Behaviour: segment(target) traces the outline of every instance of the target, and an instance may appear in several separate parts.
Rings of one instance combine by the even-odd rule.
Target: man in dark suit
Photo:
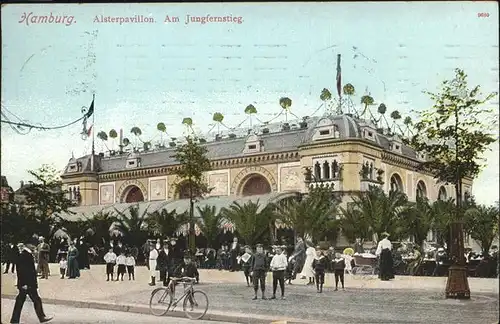
[[[164,286],[168,286],[170,281],[172,266],[172,259],[173,255],[172,251],[168,245],[168,240],[164,240],[163,247],[159,251],[157,262],[157,269],[160,274],[160,281],[162,281]]]
[[[19,250],[14,244],[10,243],[7,247],[6,252],[6,259],[5,261],[6,265],[4,274],[8,273],[9,268],[11,267],[11,272],[14,273],[17,260],[19,256]]]
[[[40,323],[46,323],[53,319],[46,316],[43,310],[42,302],[40,297],[38,294],[37,274],[34,259],[32,252],[35,248],[33,245],[27,245],[19,244],[20,254],[16,267],[17,267],[17,287],[20,293],[17,295],[10,323],[19,323],[22,310],[27,294],[33,302],[36,313],[39,319]]]
[[[231,246],[230,251],[231,272],[237,271],[238,263],[238,258],[240,254],[240,246],[238,242],[238,239],[235,237]]]

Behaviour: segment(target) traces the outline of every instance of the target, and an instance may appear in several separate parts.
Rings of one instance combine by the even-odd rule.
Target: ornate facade
[[[363,120],[357,120],[349,115],[311,117],[295,125],[284,124],[268,125],[254,134],[232,138],[218,138],[204,144],[207,148],[212,170],[206,173],[206,179],[212,190],[209,196],[226,197],[236,197],[289,192],[307,192],[306,182],[313,184],[321,183],[333,185],[333,190],[342,194],[345,203],[353,193],[367,190],[370,185],[381,186],[387,193],[391,188],[405,192],[412,202],[419,195],[427,196],[431,201],[454,197],[454,186],[438,184],[431,174],[417,171],[418,164],[425,158],[401,142],[399,138],[386,136],[379,133],[375,126]],[[144,201],[173,201],[187,196],[181,185],[178,191],[175,184],[179,181],[172,171],[177,164],[174,158],[175,148],[166,149],[132,153],[124,153],[113,156],[85,156],[70,160],[62,176],[65,187],[70,190],[71,197],[79,200],[81,206],[101,206]],[[472,181],[465,181],[463,187],[464,194],[472,191]]]

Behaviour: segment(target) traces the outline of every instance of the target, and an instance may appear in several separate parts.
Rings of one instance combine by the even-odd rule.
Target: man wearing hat
[[[169,248],[168,244],[168,240],[164,240],[163,244],[163,248],[159,249],[159,252],[157,260],[157,270],[159,270],[160,277],[160,281],[162,281],[164,286],[168,286],[170,281],[172,266],[172,254]]]
[[[444,266],[444,262],[448,261],[447,260],[447,256],[445,251],[444,248],[440,247],[441,248],[438,248],[435,258],[436,265],[433,272],[433,276],[440,276],[442,272],[442,270]]]
[[[50,247],[45,241],[44,237],[39,237],[39,244],[37,248],[38,254],[40,273],[41,271],[41,279],[48,279],[49,273],[49,257]]]
[[[262,294],[262,299],[266,301],[265,293],[266,277],[267,273],[268,261],[263,249],[263,244],[256,244],[256,252],[252,259],[251,267],[251,271],[253,276],[254,292],[254,296],[253,300],[256,300],[259,286],[259,282]]]
[[[382,235],[383,239],[379,242],[376,250],[376,254],[379,258],[379,264],[380,272],[379,276],[381,280],[386,281],[394,278],[393,264],[392,249],[392,243],[388,240],[389,234],[385,231]]]
[[[180,270],[180,276],[183,277],[187,277],[194,278],[196,279],[196,283],[199,283],[199,273],[196,266],[195,262],[193,262],[193,259],[191,254],[187,249],[184,253],[183,259],[180,265],[179,264]]]
[[[17,287],[19,291],[18,295],[17,295],[10,323],[19,323],[22,310],[27,294],[33,302],[36,314],[40,322],[43,323],[49,322],[52,318],[46,316],[43,310],[42,302],[37,290],[38,289],[37,276],[33,254],[34,246],[30,244],[27,245],[21,244],[17,246],[20,248],[20,254],[17,265]]]
[[[150,250],[148,258],[149,269],[151,278],[151,282],[148,284],[151,286],[155,286],[156,284],[157,259],[158,258],[159,250],[161,249],[161,245],[158,240],[156,244],[152,242],[151,242],[150,246]]]

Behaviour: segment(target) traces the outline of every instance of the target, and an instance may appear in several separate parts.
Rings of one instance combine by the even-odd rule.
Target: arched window
[[[325,161],[323,164],[323,177],[321,178],[326,179],[330,179],[330,165],[328,161]]]
[[[316,162],[314,168],[314,174],[315,180],[317,180],[321,179],[321,166],[319,162]]]
[[[393,174],[390,179],[390,189],[391,191],[395,191],[404,192],[403,189],[403,184],[401,178],[398,174]]]
[[[448,196],[447,198],[447,192],[444,186],[441,186],[438,193],[438,200],[444,201],[447,200]]]
[[[425,183],[423,181],[419,181],[417,184],[416,192],[416,196],[419,197],[427,197],[427,192]]]

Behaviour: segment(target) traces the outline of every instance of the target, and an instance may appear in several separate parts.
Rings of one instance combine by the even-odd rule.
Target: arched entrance
[[[267,194],[272,192],[271,186],[268,180],[263,176],[258,174],[254,174],[249,176],[242,188],[241,194],[244,196],[249,196]]]
[[[447,200],[448,196],[447,198],[447,192],[445,187],[443,186],[442,185],[439,189],[438,194],[438,200],[444,201]]]
[[[422,198],[427,198],[427,189],[425,184],[423,181],[419,181],[417,184],[416,192],[416,196]]]
[[[130,188],[126,191],[124,196],[125,196],[124,202],[127,203],[141,202],[145,201],[144,196],[140,188],[136,186],[130,186]]]

